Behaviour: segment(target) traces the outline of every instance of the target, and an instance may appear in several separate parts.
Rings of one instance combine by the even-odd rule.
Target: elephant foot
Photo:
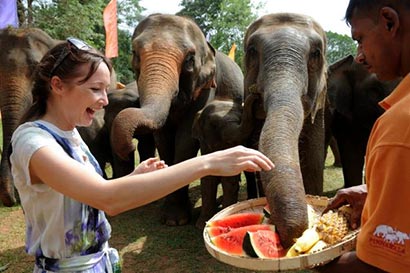
[[[205,215],[201,213],[201,214],[197,220],[195,226],[197,228],[201,230],[205,229],[206,223],[214,214],[210,215]]]
[[[191,204],[189,200],[190,199],[182,201],[177,202],[173,202],[168,200],[165,201],[163,209],[163,214],[161,218],[161,222],[164,224],[168,226],[178,226],[185,225],[189,223],[191,219]]]
[[[4,206],[8,207],[12,207],[13,206],[17,203],[17,199],[9,194],[5,194],[3,193],[0,197],[0,199]]]
[[[343,165],[339,162],[337,162],[335,161],[333,165],[335,167],[341,168],[342,166]]]

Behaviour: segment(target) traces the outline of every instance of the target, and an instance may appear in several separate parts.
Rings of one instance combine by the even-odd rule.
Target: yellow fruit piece
[[[286,254],[286,257],[290,258],[293,257],[299,256],[299,255],[298,251],[297,253],[295,249],[295,245],[295,244],[291,246],[293,247],[290,247]]]
[[[334,244],[342,240],[349,230],[349,227],[347,219],[345,215],[342,211],[329,211],[320,217],[318,222],[316,226],[317,230],[319,233],[322,240],[329,244]]]
[[[324,248],[328,246],[328,245],[325,241],[321,240],[319,240],[312,248],[307,251],[307,254],[312,254],[320,251],[324,249]]]
[[[320,240],[320,236],[315,227],[307,229],[303,232],[302,236],[297,239],[295,243],[295,251],[299,253],[303,253],[307,251]]]

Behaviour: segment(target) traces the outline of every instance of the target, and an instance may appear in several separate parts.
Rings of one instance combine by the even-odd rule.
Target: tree
[[[95,0],[91,1],[81,0],[18,0],[18,10],[20,26],[25,27],[35,27],[43,30],[55,39],[63,40],[70,36],[74,36],[83,40],[103,52],[105,47],[105,32],[103,24],[103,11],[110,0]],[[127,83],[133,81],[133,75],[130,64],[132,27],[137,25],[142,18],[141,13],[144,9],[139,4],[139,0],[117,0],[118,23],[120,27],[118,31],[119,57],[112,59],[117,75],[117,79],[122,82]]]
[[[357,48],[356,44],[353,39],[346,35],[342,35],[334,32],[328,31],[327,33],[326,31],[327,41],[327,52],[326,56],[328,64],[331,64],[340,59],[350,54],[354,56],[356,55],[356,48]]]
[[[207,0],[201,1],[197,0],[182,0],[181,5],[184,8],[177,14],[191,17],[199,26],[212,45],[218,50],[224,53],[228,53],[233,44],[236,44],[238,50],[235,55],[235,60],[242,68],[243,49],[242,51],[243,45],[244,34],[249,24],[255,20],[257,16],[252,11],[256,11],[262,7],[262,3],[256,6],[249,0]]]

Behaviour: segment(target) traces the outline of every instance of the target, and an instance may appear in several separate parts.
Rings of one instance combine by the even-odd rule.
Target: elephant
[[[5,206],[11,206],[15,204],[17,200],[8,160],[8,148],[12,134],[18,125],[20,119],[25,111],[32,102],[31,88],[33,83],[32,79],[34,70],[36,66],[47,51],[56,44],[57,41],[51,38],[48,34],[41,30],[36,28],[22,28],[16,29],[11,27],[0,30],[0,106],[3,130],[3,146],[0,167],[0,199]]]
[[[132,41],[133,54],[132,59],[132,65],[139,91],[141,108],[128,108],[121,111],[113,121],[112,135],[116,142],[112,143],[114,151],[121,159],[126,160],[133,157],[135,147],[132,141],[134,134],[153,133],[158,154],[169,166],[196,156],[199,150],[199,142],[192,137],[192,126],[195,115],[200,110],[208,103],[214,99],[225,98],[239,104],[243,102],[243,75],[237,64],[226,55],[214,49],[206,40],[204,35],[198,26],[193,20],[183,16],[164,14],[152,14],[139,23],[133,34]],[[189,197],[188,187],[183,187],[165,197],[164,206],[161,212],[161,221],[169,226],[186,225],[191,219],[191,205]]]
[[[381,81],[377,79],[375,74],[369,73],[367,69],[361,64],[355,62],[353,55],[349,55],[331,64],[328,68],[327,93],[330,106],[330,118],[326,119],[329,124],[325,125],[336,140],[340,155],[345,187],[355,186],[363,183],[363,171],[365,152],[370,132],[375,120],[385,111],[377,104],[383,99],[392,92],[399,82],[399,79],[391,81]],[[326,142],[328,142],[328,135]]]
[[[91,126],[87,127],[79,127],[77,128],[81,136],[90,149],[91,153],[95,156],[100,165],[101,169],[105,170],[106,163],[109,163],[112,168],[112,178],[123,176],[131,173],[134,168],[134,161],[123,161],[112,152],[111,145],[111,125],[116,115],[122,110],[129,107],[139,107],[139,97],[137,83],[133,81],[123,87],[119,87],[116,89],[110,89],[107,95],[109,103],[102,111],[97,112],[95,117]],[[154,139],[152,134],[147,134],[145,135],[137,136],[138,142],[138,150],[140,162],[151,157],[155,156],[155,146]],[[104,176],[108,178],[107,174],[104,172]]]
[[[254,107],[257,107],[257,103],[260,98],[258,94],[254,93],[248,97],[244,104],[236,104],[230,100],[214,100],[197,113],[192,126],[192,133],[193,137],[199,140],[201,154],[205,154],[239,145],[244,145],[247,139],[253,131],[253,113]],[[200,215],[196,222],[196,228],[203,229],[206,223],[218,210],[217,198],[217,186],[222,183],[223,193],[222,209],[227,207],[238,201],[239,184],[241,180],[240,174],[232,177],[226,177],[208,176],[201,178],[201,195],[202,205]],[[248,188],[253,185],[247,185]]]
[[[260,177],[263,188],[271,213],[269,221],[275,225],[283,246],[288,249],[294,242],[294,238],[298,238],[308,226],[308,219],[306,194],[320,195],[323,191],[324,153],[324,113],[326,98],[326,79],[327,75],[326,50],[326,35],[321,26],[310,16],[292,13],[272,13],[261,17],[253,22],[247,29],[244,40],[245,61],[245,74],[244,78],[245,97],[249,96],[253,89],[257,89],[263,99],[263,108],[258,118],[264,120],[260,129],[255,131],[260,132],[258,140],[258,149],[273,161],[276,167],[272,170],[260,172]]]

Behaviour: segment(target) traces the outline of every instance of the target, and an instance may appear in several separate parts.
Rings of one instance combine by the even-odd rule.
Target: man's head
[[[358,42],[358,48],[356,61],[365,65],[369,72],[376,73],[381,80],[391,80],[401,76],[407,75],[410,71],[410,57],[407,43],[410,42],[410,1],[398,0],[351,0],[346,11],[345,18],[346,22],[351,26],[352,38]]]

